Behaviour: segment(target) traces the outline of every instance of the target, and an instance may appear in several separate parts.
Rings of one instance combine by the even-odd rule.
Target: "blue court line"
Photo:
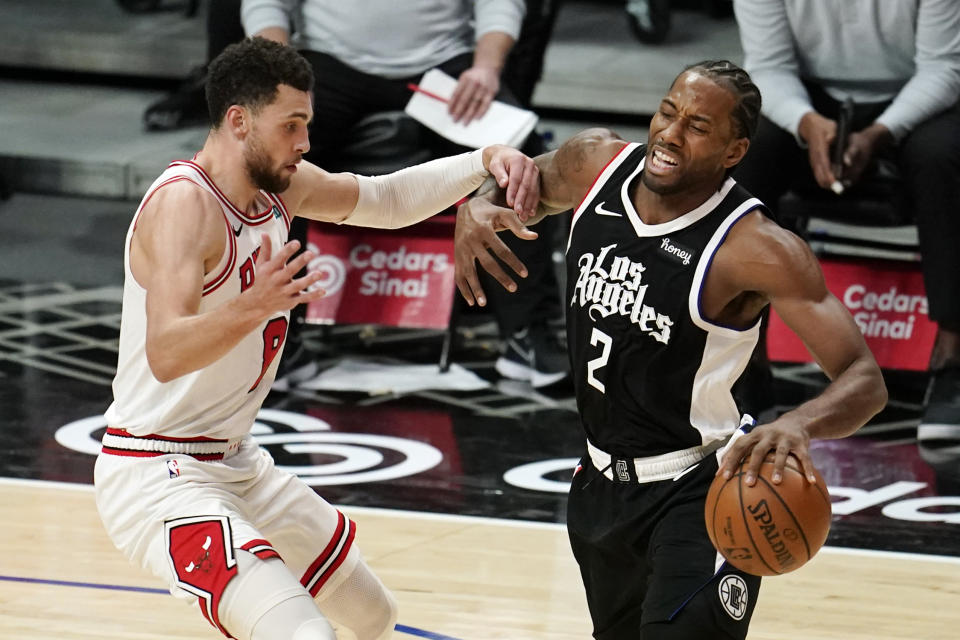
[[[169,591],[165,589],[93,583],[46,579],[12,576],[0,575],[0,581],[73,587],[107,590],[157,594],[169,594]],[[395,631],[432,640],[458,640],[457,638],[401,624],[395,624]]]

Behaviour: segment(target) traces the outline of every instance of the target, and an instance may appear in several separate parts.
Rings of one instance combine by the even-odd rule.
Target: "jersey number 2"
[[[590,343],[593,346],[602,345],[601,355],[587,362],[587,382],[602,393],[605,393],[605,385],[594,376],[595,372],[606,365],[608,361],[612,344],[612,338],[608,335],[594,327],[591,334]]]
[[[252,391],[259,385],[267,370],[280,351],[284,341],[287,332],[288,322],[285,317],[278,317],[269,321],[265,327],[263,333],[263,354],[261,371],[256,381],[248,391]]]

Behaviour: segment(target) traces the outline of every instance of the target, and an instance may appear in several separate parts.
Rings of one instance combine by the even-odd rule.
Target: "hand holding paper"
[[[503,144],[518,148],[531,132],[539,119],[535,113],[496,101],[492,103],[484,116],[465,125],[453,121],[448,111],[448,102],[457,84],[457,80],[434,68],[425,74],[419,86],[411,86],[415,92],[404,110],[408,115],[449,140],[468,147],[479,148],[493,144]]]

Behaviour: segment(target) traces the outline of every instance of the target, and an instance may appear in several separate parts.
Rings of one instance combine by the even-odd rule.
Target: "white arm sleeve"
[[[390,174],[372,177],[356,176],[359,183],[359,197],[355,208],[340,224],[377,228],[393,229],[411,225],[432,216],[469,194],[482,184],[489,172],[483,167],[482,148],[475,151],[432,161],[406,168]]]

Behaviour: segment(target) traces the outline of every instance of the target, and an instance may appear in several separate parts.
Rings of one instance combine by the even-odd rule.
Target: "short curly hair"
[[[288,85],[298,90],[310,92],[313,88],[314,78],[310,63],[292,47],[259,37],[245,39],[227,47],[210,63],[206,88],[206,97],[210,121],[214,130],[219,127],[228,109],[233,105],[242,105],[256,112],[276,99],[279,85]]]

